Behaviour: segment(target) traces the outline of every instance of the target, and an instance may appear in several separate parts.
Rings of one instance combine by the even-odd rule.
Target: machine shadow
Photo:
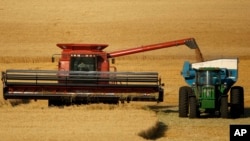
[[[157,121],[155,125],[146,130],[144,130],[138,133],[138,137],[139,136],[147,140],[156,140],[160,138],[165,137],[168,129],[168,127],[164,122],[158,121]],[[147,106],[143,108],[145,108],[145,110],[149,110],[155,112],[157,114],[158,112],[169,113],[178,113],[178,109],[177,106],[157,105],[147,105]]]
[[[147,106],[147,108],[157,113],[159,112],[168,113],[178,113],[178,106],[173,106],[159,105],[149,105],[151,106]]]
[[[250,116],[250,107],[246,107],[248,108],[244,108],[244,114],[243,114],[238,117],[233,117],[230,115],[230,111],[229,110],[229,115],[228,119],[236,119],[245,118],[249,118]],[[200,119],[215,118],[222,118],[220,116],[212,114],[201,114],[199,118]]]
[[[9,100],[9,101],[12,107],[15,107],[22,104],[28,104],[32,101],[28,99],[13,99]]]
[[[242,118],[249,118],[250,116],[250,107],[245,107],[244,110],[244,115],[243,113]]]
[[[155,140],[165,136],[166,130],[167,132],[168,127],[165,123],[157,121],[155,125],[146,130],[144,130],[138,133],[138,137],[139,136],[145,139],[150,140]]]
[[[148,109],[153,111],[157,114],[158,112],[169,113],[176,113],[180,112],[178,110],[178,106],[174,106],[173,104],[173,106],[159,105],[151,105],[146,107],[148,108]],[[239,117],[235,118],[229,117],[229,119],[247,118],[249,118],[250,116],[250,107],[245,107],[244,110],[244,114],[243,114]],[[199,116],[200,119],[213,118],[219,118],[218,115],[208,114],[201,114],[200,118]]]

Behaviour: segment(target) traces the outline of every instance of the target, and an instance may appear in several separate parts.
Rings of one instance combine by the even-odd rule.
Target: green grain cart
[[[184,86],[180,87],[179,92],[179,117],[186,117],[195,118],[199,117],[203,115],[213,115],[218,116],[224,118],[237,118],[244,113],[244,91],[243,87],[239,86],[233,86],[237,80],[238,74],[238,59],[218,59],[216,60],[206,61],[192,64],[188,62],[185,62],[181,73],[184,78],[186,82],[189,86]]]

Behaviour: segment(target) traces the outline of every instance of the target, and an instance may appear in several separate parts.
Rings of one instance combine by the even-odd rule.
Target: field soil
[[[249,14],[250,1],[240,0],[201,1],[197,0],[158,0],[154,1],[146,0],[131,1],[127,0],[116,1],[112,0],[91,0],[87,1],[79,0],[70,1],[64,0],[43,1],[35,0],[27,0],[20,2],[16,0],[1,0],[0,5],[0,72],[9,69],[50,70],[57,70],[57,63],[50,63],[52,54],[59,54],[61,50],[56,47],[57,43],[106,43],[110,46],[104,50],[108,52],[185,38],[194,37],[205,60],[221,58],[239,58],[238,68],[239,74],[236,85],[243,86],[245,94],[245,115],[237,119],[225,119],[213,117],[206,117],[199,119],[178,118],[178,91],[180,86],[187,85],[180,74],[184,61],[199,62],[197,58],[197,51],[190,49],[185,46],[180,46],[116,58],[116,66],[119,71],[147,72],[151,71],[159,72],[163,83],[165,83],[164,102],[160,103],[135,102],[116,105],[95,104],[91,105],[73,106],[61,108],[57,107],[48,108],[47,101],[16,101],[4,100],[2,94],[2,84],[0,84],[0,138],[5,141],[18,140],[45,140],[49,141],[64,140],[144,140],[148,139],[153,140],[189,141],[198,140],[225,141],[229,140],[229,124],[250,124],[250,85],[248,81],[250,68],[250,39],[250,20]]]

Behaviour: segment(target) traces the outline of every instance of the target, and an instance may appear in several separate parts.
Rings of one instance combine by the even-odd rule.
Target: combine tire
[[[196,98],[197,97],[193,96],[189,98],[189,107],[190,105],[189,114],[189,118],[197,118],[197,112],[198,114],[197,109],[197,105]]]
[[[60,99],[49,99],[48,102],[48,106],[51,107],[57,106],[60,107],[64,105]]]
[[[51,107],[55,107],[53,106],[57,107],[61,107],[61,108],[65,106],[69,106],[72,105],[72,100],[70,98],[66,99],[59,98],[55,98],[53,99],[49,99],[48,102],[48,106]]]
[[[230,113],[232,118],[239,118],[241,114],[244,114],[244,91],[243,87],[237,86],[233,87],[232,86],[230,93],[230,100],[231,106]]]
[[[165,101],[164,100],[164,91],[161,87],[159,91],[159,96],[157,102],[157,103]]]
[[[188,97],[191,92],[192,92],[191,88],[187,86],[182,86],[184,87],[180,87],[179,92],[179,117],[187,117],[188,115],[188,111],[189,107],[188,102]]]
[[[222,118],[228,118],[228,97],[227,96],[223,96],[221,99],[220,112]]]

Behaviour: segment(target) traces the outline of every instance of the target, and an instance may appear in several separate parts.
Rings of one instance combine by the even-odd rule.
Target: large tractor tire
[[[179,117],[188,117],[188,112],[189,108],[188,99],[190,93],[192,93],[192,89],[191,88],[187,86],[182,86],[184,87],[180,87],[179,90]]]
[[[230,95],[230,102],[231,106],[230,113],[232,118],[239,118],[241,114],[244,114],[244,91],[243,87],[237,86],[235,86],[231,88]]]
[[[189,118],[197,118],[198,114],[197,103],[196,97],[195,96],[191,96],[190,98],[189,96]]]
[[[223,96],[222,98],[221,96],[220,110],[220,114],[222,118],[228,118],[228,96]]]

